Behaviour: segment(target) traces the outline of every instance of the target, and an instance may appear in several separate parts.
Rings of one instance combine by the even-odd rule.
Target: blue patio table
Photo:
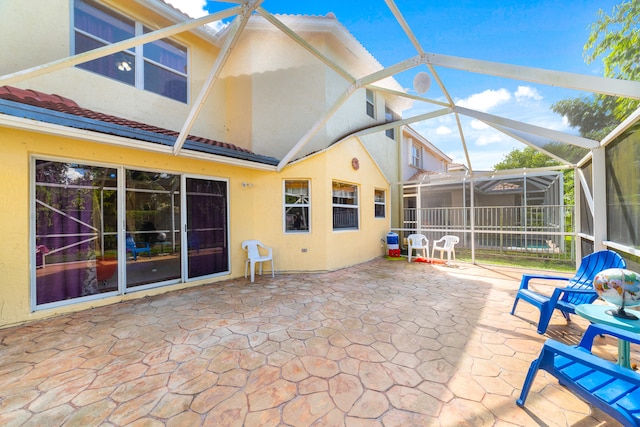
[[[594,304],[582,304],[575,307],[575,311],[578,315],[594,323],[609,325],[628,331],[636,333],[640,333],[640,319],[633,320],[614,317],[606,312],[616,308],[614,306]],[[631,369],[630,358],[630,345],[628,341],[618,339],[618,365]],[[631,312],[636,313],[633,309]],[[639,318],[640,313],[637,313]]]

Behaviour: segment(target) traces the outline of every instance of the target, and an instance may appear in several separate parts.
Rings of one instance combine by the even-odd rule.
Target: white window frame
[[[332,223],[333,231],[348,231],[359,230],[360,226],[360,214],[359,185],[350,183],[334,180],[332,182]],[[356,223],[355,227],[336,227],[336,215],[335,210],[336,208],[341,209],[355,209],[355,215]],[[349,192],[342,190],[336,190],[335,185],[343,186],[345,188],[350,188],[355,191],[350,192],[356,197],[348,197],[350,196]],[[350,199],[355,200],[355,203],[350,204],[344,203],[336,203],[336,198],[343,199]]]
[[[283,181],[283,232],[286,234],[292,234],[311,233],[311,180],[307,179],[287,179]],[[297,230],[291,230],[287,229],[288,220],[287,219],[288,210],[292,208],[306,208],[307,214],[307,229]],[[306,199],[299,200],[295,203],[287,203],[287,182],[306,182],[308,194],[306,195]]]
[[[386,218],[386,190],[380,189],[374,189],[374,218],[378,219],[382,219]],[[383,213],[381,216],[377,214],[377,210],[375,209],[379,206],[382,206],[383,210],[382,209]],[[378,201],[378,194],[381,193],[382,197],[382,201]]]
[[[422,147],[411,140],[410,141],[410,165],[420,169],[422,168]]]
[[[375,101],[375,93],[371,89],[365,88],[366,106],[366,114],[370,117],[374,119],[376,118]]]
[[[385,122],[387,123],[395,121],[399,119],[399,116],[392,110],[389,107],[385,105]],[[395,140],[396,131],[396,127],[392,127],[385,130],[385,135],[389,138]]]
[[[140,44],[126,51],[131,55],[135,65],[134,87],[149,92],[183,103],[189,103],[190,93],[190,77],[189,79],[190,61],[189,48],[178,42],[173,39],[167,38],[163,38],[156,41],[163,41],[173,45],[179,49],[184,51],[186,58],[186,70],[183,72],[164,65],[144,56],[144,45]],[[146,64],[150,64],[154,66],[181,77],[186,80],[186,100],[182,100],[150,90],[145,87],[144,77]],[[149,27],[138,21],[93,0],[79,0],[89,5],[96,4],[115,19],[130,21],[134,22],[134,36],[139,36],[144,34],[145,30],[152,31]],[[113,44],[95,35],[75,27],[75,16],[72,16],[72,21],[73,31],[71,41],[72,54],[76,55],[75,34],[78,33],[105,45]],[[114,78],[105,74],[97,73],[101,76],[112,79]],[[75,4],[76,0],[72,0],[72,11],[75,11]],[[113,79],[126,85],[130,84],[118,79]]]

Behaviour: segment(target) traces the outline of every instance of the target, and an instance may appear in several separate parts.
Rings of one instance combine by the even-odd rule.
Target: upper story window
[[[80,64],[79,67],[139,88],[146,90],[186,103],[188,90],[187,48],[180,45],[169,39],[162,39]],[[116,13],[90,0],[74,0],[74,11],[75,55],[153,31],[140,23]]]
[[[392,110],[385,106],[385,122],[392,122],[399,119],[399,116],[394,112]],[[392,139],[395,139],[395,128],[390,128],[386,130],[385,131],[386,136]]]
[[[375,104],[374,99],[375,101],[374,93],[371,89],[366,89],[366,112],[368,116],[375,119]]]
[[[333,181],[332,185],[333,207],[333,230],[352,229],[358,229],[359,206],[358,197],[358,187],[355,185]]]
[[[310,186],[308,180],[284,180],[284,193],[285,233],[296,232],[309,232],[310,216]]]
[[[421,169],[422,167],[422,151],[420,146],[416,144],[412,143],[411,146],[411,165],[417,168]]]
[[[374,218],[385,218],[386,214],[386,195],[384,190],[379,190],[377,188],[374,192]]]

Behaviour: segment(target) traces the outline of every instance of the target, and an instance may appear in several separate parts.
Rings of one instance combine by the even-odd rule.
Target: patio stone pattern
[[[245,279],[235,279],[75,313],[0,330],[0,426],[382,426],[613,426],[617,423],[568,392],[550,375],[539,373],[524,410],[515,404],[528,368],[548,336],[567,343],[577,343],[588,322],[576,316],[570,324],[555,314],[545,337],[536,333],[537,310],[523,302],[513,317],[509,313],[523,270],[460,263],[452,267],[379,259],[330,273],[257,276],[254,284]],[[596,339],[595,353],[615,361],[617,344],[608,338]],[[531,284],[543,292],[550,290],[547,284]],[[638,360],[637,348],[632,347],[632,362]]]

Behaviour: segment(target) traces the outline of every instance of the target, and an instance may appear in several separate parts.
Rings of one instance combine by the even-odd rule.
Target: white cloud
[[[206,0],[163,0],[165,1],[174,7],[190,16],[190,17],[197,18],[204,16],[208,13],[204,8],[206,4]],[[228,25],[222,21],[216,21],[207,25],[216,31],[220,31]]]
[[[447,135],[452,133],[452,131],[449,127],[445,126],[439,126],[436,130],[436,134],[441,135]]]
[[[534,88],[527,86],[518,86],[518,88],[514,95],[517,101],[519,102],[527,99],[531,99],[537,101],[542,100],[542,97],[538,91]]]
[[[497,106],[510,100],[511,99],[511,95],[509,91],[503,88],[496,90],[486,90],[483,92],[474,94],[465,99],[462,99],[456,102],[457,105],[478,111],[487,112]]]
[[[203,9],[206,4],[206,0],[164,0],[168,3],[190,16],[196,18],[206,15],[208,13]]]
[[[472,120],[470,125],[472,129],[479,130],[488,129],[489,127],[487,124],[479,120]]]
[[[504,142],[506,138],[501,134],[496,133],[492,133],[490,134],[484,134],[478,137],[475,142],[477,146],[485,146],[499,143]]]

